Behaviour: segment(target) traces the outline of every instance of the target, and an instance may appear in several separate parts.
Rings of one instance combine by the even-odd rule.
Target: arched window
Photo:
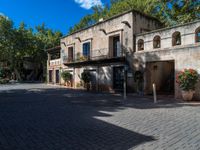
[[[195,32],[195,41],[196,43],[200,42],[200,27],[198,27]]]
[[[144,41],[145,40],[141,39],[139,40],[138,41],[138,51],[140,51],[144,50]]]
[[[160,36],[155,36],[153,40],[153,48],[156,48],[154,49],[159,48],[161,47],[161,40]]]
[[[181,45],[181,33],[177,31],[173,33],[172,38],[172,46]]]

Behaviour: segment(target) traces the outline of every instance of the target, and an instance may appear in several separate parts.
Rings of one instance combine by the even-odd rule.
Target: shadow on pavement
[[[104,110],[112,112],[117,111],[120,109],[125,109],[126,105],[130,105],[121,103],[121,97],[107,94],[97,94],[80,91],[61,89],[29,89],[25,90],[11,90],[6,92],[0,93],[0,150],[25,150],[29,149],[48,150],[94,150],[127,150],[141,144],[155,140],[154,137],[134,132],[98,119],[95,117],[109,117],[112,115],[100,112]]]

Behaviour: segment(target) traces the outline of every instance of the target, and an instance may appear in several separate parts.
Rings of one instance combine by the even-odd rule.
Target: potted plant
[[[90,72],[86,71],[85,71],[81,73],[81,78],[80,76],[81,79],[84,83],[84,88],[85,86],[88,92],[90,88],[90,82],[92,77],[91,76]]]
[[[182,95],[183,99],[188,101],[193,99],[193,95],[195,92],[195,86],[198,81],[198,72],[196,70],[192,69],[184,69],[184,70],[179,72],[176,77],[176,81],[179,85],[179,86],[182,90]]]
[[[61,77],[62,77],[64,81],[66,86],[71,86],[72,75],[71,74],[69,71],[64,71],[61,73]]]

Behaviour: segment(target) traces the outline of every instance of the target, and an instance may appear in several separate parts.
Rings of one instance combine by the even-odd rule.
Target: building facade
[[[90,85],[91,90],[102,91],[111,91],[109,92],[123,91],[125,86],[128,92],[143,92],[146,94],[152,94],[152,83],[156,83],[159,94],[174,94],[178,99],[180,96],[180,90],[176,84],[174,79],[177,71],[187,68],[193,68],[198,70],[200,66],[200,54],[199,33],[200,21],[195,22],[170,28],[163,28],[162,24],[156,19],[136,11],[128,11],[128,12],[118,15],[106,20],[101,21],[94,25],[66,36],[61,39],[60,54],[60,64],[57,66],[51,66],[50,56],[48,60],[48,82],[53,81],[49,79],[55,78],[56,73],[51,73],[52,68],[59,67],[59,77],[62,70],[67,70],[72,74],[73,88],[79,88],[81,84],[81,80],[80,77],[82,72],[87,71],[92,75],[91,86]],[[195,97],[200,100],[200,95],[198,92],[200,85],[198,85]],[[58,83],[63,84],[63,82],[60,78]]]
[[[47,66],[47,83],[52,84],[54,84],[61,85],[62,81],[61,74],[60,74],[63,67],[63,65],[61,63],[60,52],[61,48],[62,47],[58,46],[54,48],[52,48],[47,50],[48,55]]]
[[[178,86],[175,81],[175,77],[178,72],[186,68],[186,69],[191,68],[196,69],[200,74],[200,21],[190,23],[176,26],[170,28],[166,28],[153,31],[146,33],[137,34],[136,37],[137,44],[136,48],[136,52],[134,54],[134,59],[142,65],[142,69],[144,73],[144,81],[145,93],[151,93],[152,89],[152,83],[156,83],[158,92],[163,93],[174,93],[176,98],[180,98],[181,96],[180,90]],[[195,99],[200,100],[200,83],[198,83],[195,94]]]

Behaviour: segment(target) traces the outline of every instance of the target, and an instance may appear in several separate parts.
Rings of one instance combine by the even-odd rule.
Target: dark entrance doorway
[[[53,76],[52,78],[53,72],[52,70],[49,70],[49,82],[52,83],[52,80]]]
[[[118,90],[123,90],[124,77],[124,73],[123,70],[124,72],[124,67],[122,66],[118,67],[114,67],[113,70],[113,89]]]
[[[174,90],[175,84],[175,65],[174,61],[159,61],[155,62],[148,62],[146,66],[147,67],[146,76],[146,91],[148,94],[152,94],[152,84],[154,83],[156,84],[157,92],[160,95],[174,95],[175,88]]]
[[[59,70],[56,70],[56,82],[57,84],[60,83],[60,74]]]
[[[96,83],[97,85],[96,76],[96,70],[92,70],[90,71],[91,77],[91,90],[96,91]]]
[[[96,91],[97,89],[97,76],[96,78],[97,74],[97,73],[95,69],[93,70],[94,69],[90,70],[87,70],[87,69],[83,71],[88,72],[89,72],[90,76],[91,74],[90,87],[91,92],[92,91]]]

